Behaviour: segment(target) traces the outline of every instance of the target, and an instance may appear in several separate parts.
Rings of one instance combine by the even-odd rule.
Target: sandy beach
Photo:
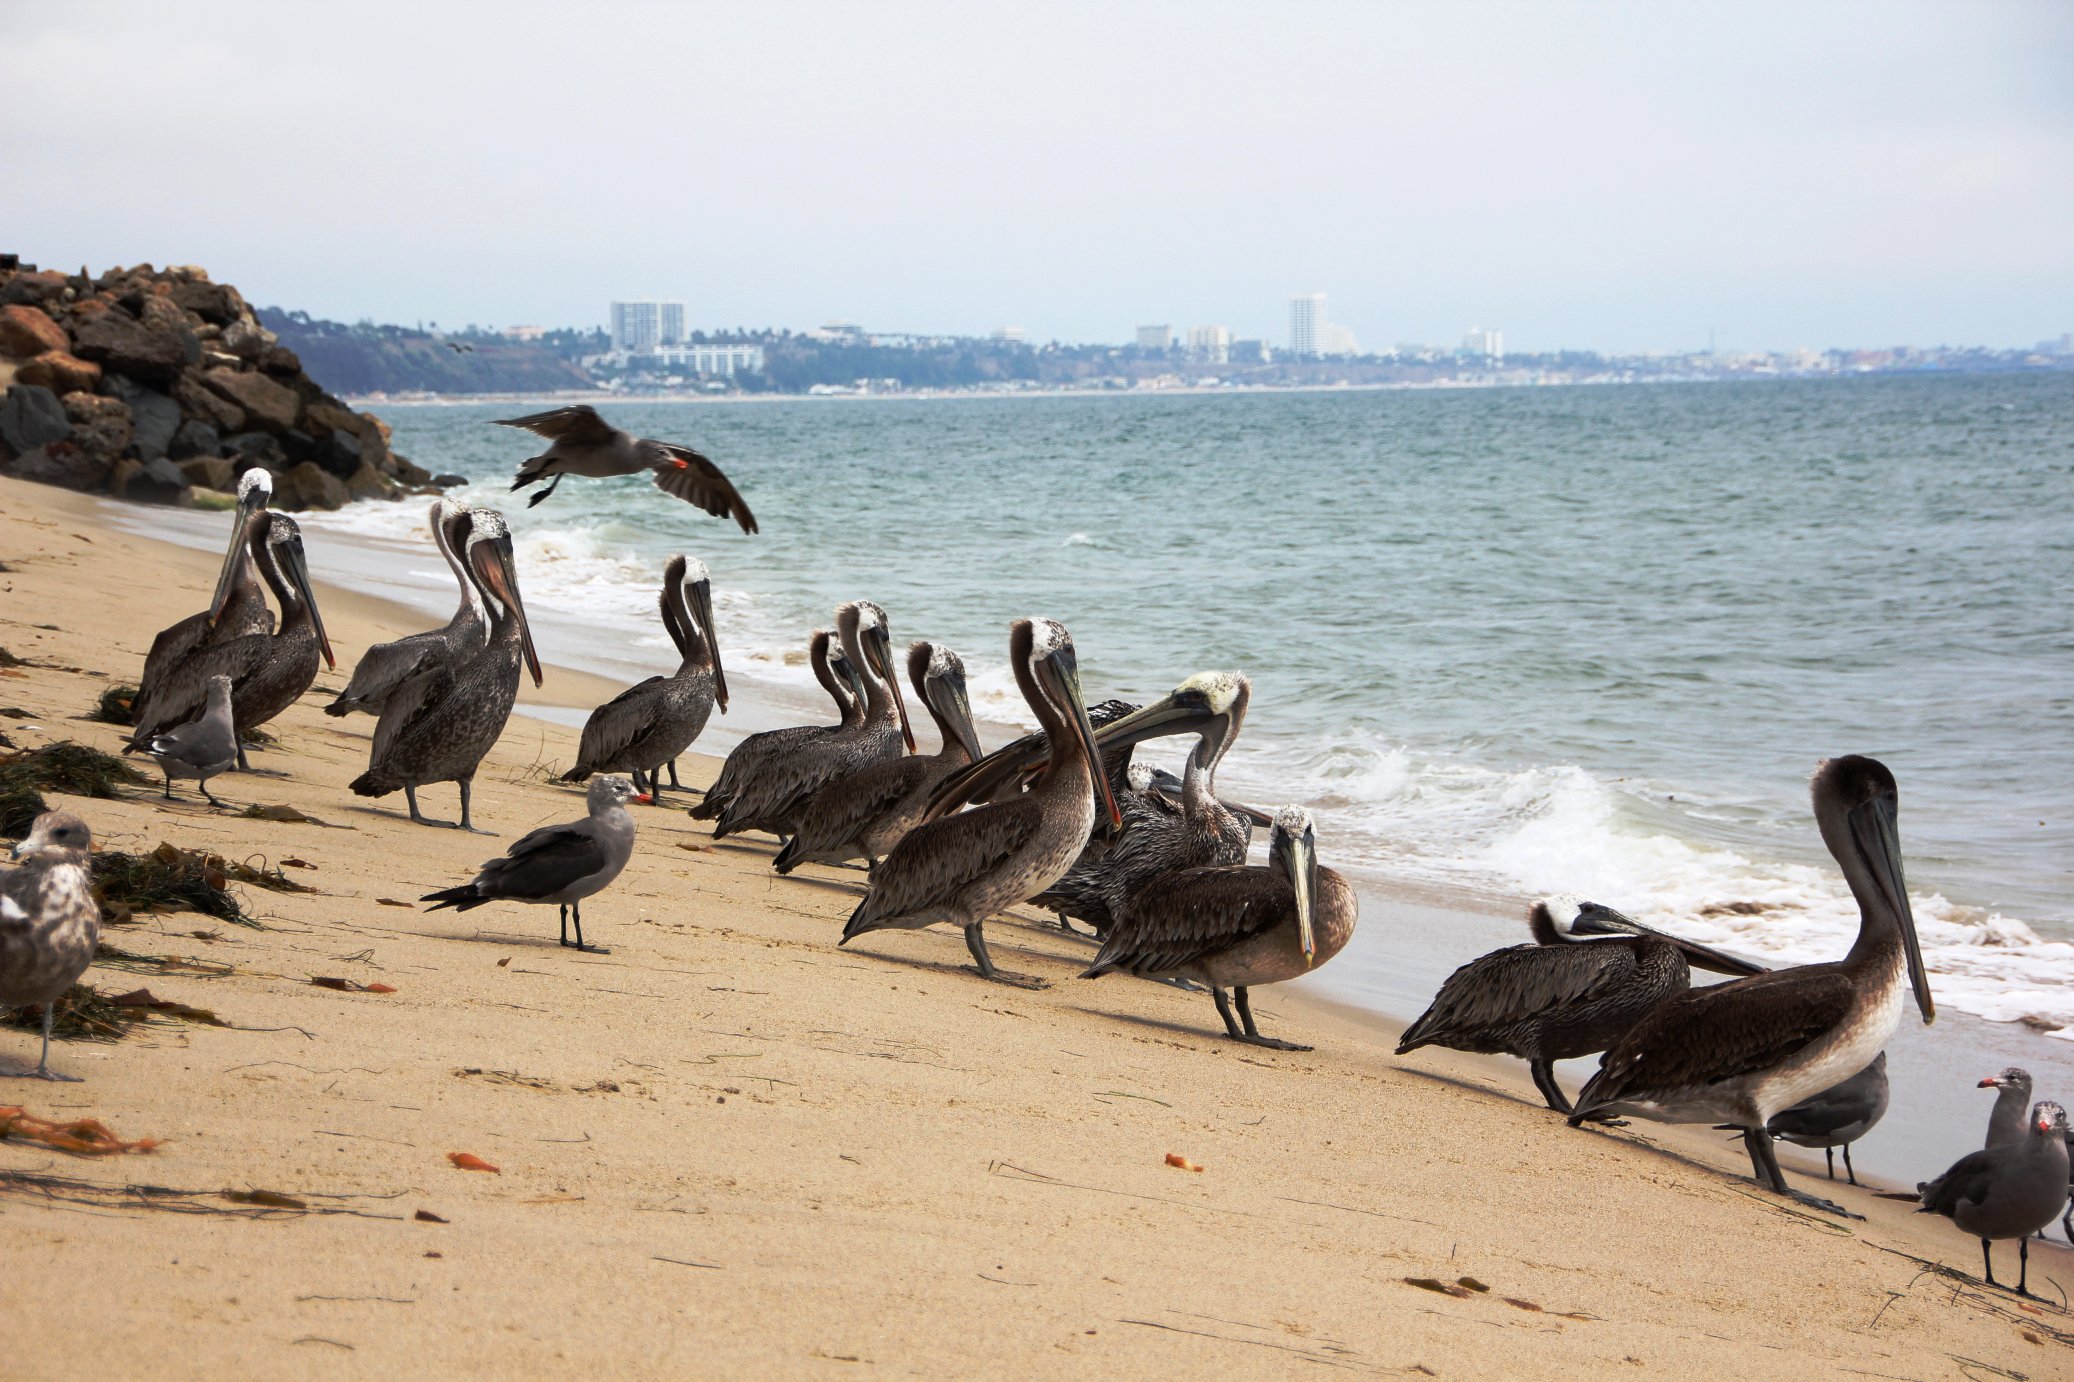
[[[233,806],[287,804],[324,824],[259,821],[133,788],[119,801],[66,799],[108,848],[148,851],[161,842],[280,864],[315,893],[244,892],[258,930],[175,912],[108,929],[103,942],[169,961],[150,974],[93,969],[87,982],[212,1009],[229,1026],[159,1023],[114,1044],[61,1043],[52,1062],[85,1084],[6,1083],[0,1096],[45,1117],[100,1117],[124,1137],[164,1139],[153,1153],[89,1161],[0,1141],[0,1303],[6,1375],[48,1379],[102,1370],[170,1376],[541,1375],[1317,1375],[1317,1369],[1434,1376],[2048,1377],[2074,1368],[2068,1314],[1978,1286],[1979,1245],[1944,1222],[1839,1185],[1860,1223],[1804,1212],[1751,1187],[1741,1147],[1701,1128],[1574,1132],[1540,1106],[1519,1067],[1427,1052],[1397,1060],[1386,1025],[1297,992],[1260,992],[1262,1027],[1318,1049],[1277,1054],[1224,1042],[1207,998],[1124,979],[1076,980],[1090,951],[1033,913],[989,924],[997,959],[1052,984],[1028,993],[978,981],[954,933],[895,933],[834,945],[862,876],[813,866],[777,879],[764,842],[714,844],[680,809],[643,809],[633,865],[584,915],[605,956],[559,950],[549,908],[426,913],[415,898],[458,881],[528,828],[580,814],[580,791],[547,780],[573,757],[575,730],[516,716],[476,782],[476,818],[496,839],[411,826],[395,800],[353,798],[373,721],[326,719],[317,708],[366,645],[423,626],[423,616],[327,586],[318,595],[342,667],[271,728],[281,743],[213,788]],[[67,738],[113,750],[119,730],[80,718],[110,681],[132,680],[155,630],[205,604],[217,559],[98,524],[102,501],[0,479],[0,645],[30,662],[0,678],[6,731],[24,748]],[[546,644],[547,684],[526,705],[588,708],[618,687],[557,665]],[[2032,1289],[2063,1300],[2074,1279],[2066,1247],[2032,1252]],[[1416,946],[1417,927],[1373,904],[1360,925]],[[0,1032],[0,1066],[33,1062],[33,1036]],[[393,986],[391,994],[319,988],[313,976]],[[497,1174],[455,1169],[454,1151],[497,1164]],[[303,1208],[225,1200],[258,1189]],[[707,781],[717,764],[687,756],[686,781]],[[451,788],[424,793],[431,814],[451,812]]]

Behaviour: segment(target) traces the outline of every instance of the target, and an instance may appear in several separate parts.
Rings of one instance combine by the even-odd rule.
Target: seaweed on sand
[[[108,686],[102,693],[94,709],[86,718],[99,722],[125,726],[132,725],[135,719],[134,702],[141,688],[130,684]]]
[[[89,984],[76,982],[56,1000],[52,1036],[57,1039],[100,1042],[114,1042],[126,1036],[131,1028],[149,1020],[149,1010],[124,1007],[113,1002]],[[42,1011],[39,1004],[15,1008],[0,1008],[0,1026],[40,1033],[42,1029]]]
[[[0,758],[0,795],[20,787],[109,800],[118,796],[117,787],[150,784],[144,775],[120,759],[87,746],[67,740]]]
[[[313,888],[294,882],[278,869],[227,860],[221,856],[183,849],[163,841],[154,852],[138,855],[113,850],[93,855],[92,864],[96,893],[106,921],[120,922],[139,911],[195,911],[233,923],[258,928],[259,922],[246,913],[228,886],[232,881],[282,892],[315,892]]]

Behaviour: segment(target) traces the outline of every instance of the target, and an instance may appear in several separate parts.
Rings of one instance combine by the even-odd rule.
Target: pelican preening
[[[1997,1287],[1992,1271],[1992,1241],[2014,1238],[2019,1241],[2020,1275],[2017,1292],[2027,1297],[2028,1238],[2060,1216],[2067,1202],[2069,1179],[2068,1122],[2066,1110],[2056,1102],[2042,1101],[2033,1107],[2017,1141],[1991,1146],[1964,1156],[1944,1174],[1922,1188],[1920,1212],[1942,1215],[1981,1240],[1985,1283]]]
[[[572,783],[606,771],[631,773],[635,787],[660,802],[660,769],[686,750],[703,730],[715,706],[726,713],[727,689],[719,655],[712,611],[710,575],[705,564],[680,554],[668,560],[659,604],[662,621],[681,657],[674,674],[648,678],[593,711],[584,727],[576,766],[562,776]]]
[[[908,659],[909,680],[937,726],[942,749],[931,757],[912,755],[878,761],[827,782],[808,797],[797,816],[798,828],[773,861],[777,872],[788,873],[801,862],[841,863],[861,857],[874,864],[919,822],[936,787],[945,777],[979,758],[982,751],[973,725],[963,661],[948,647],[924,641],[912,644]]]
[[[455,613],[443,627],[368,648],[357,664],[347,686],[326,709],[327,714],[341,717],[357,712],[380,716],[390,693],[406,678],[432,660],[451,664],[482,649],[487,640],[489,619],[484,602],[462,560],[473,518],[468,507],[443,498],[433,504],[429,519],[434,541],[460,586],[460,601]]]
[[[1535,942],[1493,951],[1460,967],[1445,981],[1428,1010],[1406,1029],[1396,1049],[1399,1056],[1429,1044],[1472,1052],[1509,1054],[1527,1060],[1534,1083],[1550,1109],[1567,1114],[1572,1106],[1555,1079],[1554,1062],[1606,1051],[1662,1001],[1690,987],[1689,963],[1730,976],[1762,973],[1760,966],[1641,924],[1606,906],[1566,896],[1535,902],[1527,919]]]
[[[1027,987],[1042,987],[1042,981],[997,972],[988,954],[982,928],[988,918],[1052,885],[1084,847],[1099,804],[1112,824],[1121,824],[1109,783],[1097,769],[1098,752],[1083,700],[1073,642],[1065,627],[1049,619],[1022,619],[1011,626],[1010,661],[1016,680],[1051,745],[1047,765],[1024,794],[919,824],[888,852],[872,874],[870,888],[845,925],[842,942],[882,929],[919,929],[943,921],[960,927],[982,977]]]
[[[547,451],[523,462],[512,485],[514,491],[548,480],[548,488],[532,496],[528,506],[536,506],[552,494],[567,474],[598,478],[652,472],[656,487],[717,517],[732,517],[746,534],[756,534],[758,526],[746,502],[725,475],[709,458],[689,447],[634,436],[611,426],[589,405],[573,405],[513,419],[498,420],[497,424],[529,431],[553,442]]]
[[[1157,876],[1137,887],[1084,977],[1093,978],[1118,970],[1149,978],[1186,978],[1209,988],[1230,1039],[1275,1049],[1301,1051],[1312,1048],[1260,1035],[1250,1008],[1249,987],[1297,978],[1334,957],[1350,939],[1357,921],[1357,902],[1352,887],[1335,871],[1317,864],[1314,825],[1308,812],[1292,805],[1274,815],[1267,866],[1225,865],[1185,868]],[[1240,1020],[1236,1021],[1224,990],[1231,987]]]
[[[271,721],[309,689],[317,673],[320,655],[326,666],[335,664],[314,597],[298,525],[284,513],[254,510],[248,517],[240,508],[247,548],[282,610],[278,632],[246,634],[221,641],[207,641],[167,670],[149,696],[140,692],[135,704],[137,728],[129,747],[141,751],[155,737],[198,716],[203,711],[210,677],[221,674],[232,678],[234,722],[243,735]],[[236,587],[235,564],[228,564],[219,586],[217,608]],[[246,767],[243,745],[239,745],[239,767]]]
[[[158,633],[146,657],[133,707],[140,706],[159,695],[168,676],[201,649],[251,635],[272,634],[276,619],[266,600],[248,541],[253,518],[266,511],[272,492],[272,477],[264,467],[255,466],[244,473],[238,484],[238,502],[218,582],[207,609],[177,622]]]
[[[1834,1180],[1835,1152],[1841,1148],[1850,1185],[1857,1185],[1849,1147],[1880,1121],[1890,1104],[1890,1085],[1886,1068],[1886,1054],[1883,1050],[1870,1065],[1839,1085],[1812,1095],[1771,1118],[1766,1129],[1773,1137],[1799,1146],[1824,1150],[1829,1180]]]
[[[1825,843],[1836,859],[1860,908],[1859,936],[1844,960],[1778,970],[1678,994],[1658,1005],[1603,1056],[1600,1069],[1580,1093],[1569,1121],[1575,1124],[1595,1114],[1627,1112],[1662,1121],[1711,1123],[1741,1130],[1757,1178],[1774,1191],[1840,1213],[1837,1206],[1788,1189],[1765,1129],[1773,1116],[1864,1068],[1892,1037],[1910,987],[1926,1024],[1934,1020],[1935,1011],[1906,893],[1897,831],[1898,789],[1889,769],[1872,758],[1848,756],[1822,762],[1812,779],[1813,810]]]
[[[700,804],[687,810],[693,819],[715,819],[753,782],[761,776],[767,764],[786,755],[805,740],[859,726],[864,719],[865,689],[862,677],[830,630],[816,629],[810,637],[808,661],[817,680],[833,700],[839,717],[836,725],[806,725],[759,732],[743,739],[729,754]]]
[[[428,820],[420,813],[415,789],[430,782],[455,781],[460,789],[460,829],[471,830],[471,784],[477,768],[501,733],[517,697],[521,660],[538,686],[543,679],[519,591],[510,533],[501,515],[490,509],[473,510],[464,561],[492,611],[492,628],[484,648],[451,664],[432,662],[419,668],[390,691],[374,735],[369,769],[350,785],[357,795],[379,797],[403,789],[412,821],[430,825],[453,824]]]
[[[51,1071],[48,1058],[55,1003],[92,963],[98,943],[101,911],[93,894],[89,860],[92,835],[83,820],[65,811],[41,813],[11,853],[21,866],[0,872],[0,1008],[36,1005],[43,1006],[43,1042],[36,1070],[0,1073],[75,1083],[80,1078]]]
[[[630,859],[637,827],[625,803],[647,800],[626,777],[596,776],[587,789],[588,816],[581,820],[534,830],[512,845],[505,855],[487,862],[470,883],[424,895],[420,900],[435,903],[428,911],[451,907],[462,912],[491,901],[508,900],[540,905],[559,905],[561,920],[561,945],[593,953],[608,953],[606,948],[584,942],[580,912],[581,901],[600,892],[619,876]],[[575,942],[568,939],[573,912]]]

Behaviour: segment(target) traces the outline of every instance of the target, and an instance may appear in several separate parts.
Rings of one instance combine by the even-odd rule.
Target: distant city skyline
[[[179,8],[83,0],[10,12],[9,212],[0,247],[46,265],[195,263],[263,301],[339,320],[595,324],[600,304],[635,292],[682,300],[698,324],[797,327],[836,316],[904,332],[984,336],[1013,322],[1029,341],[1123,341],[1136,323],[1223,324],[1234,339],[1284,343],[1292,292],[1328,290],[1336,323],[1370,349],[1405,340],[1450,345],[1497,322],[1513,351],[1783,350],[1883,344],[2025,346],[2074,326],[2074,6],[2013,3],[1649,4],[1139,4],[595,7],[581,17],[540,4],[416,6],[403,26],[327,3],[292,7],[205,1]],[[134,136],[230,73],[238,84],[236,133],[156,152]],[[697,94],[697,119],[614,117],[633,90]],[[79,71],[97,74],[93,101],[73,91]],[[931,75],[888,88],[891,69]]]

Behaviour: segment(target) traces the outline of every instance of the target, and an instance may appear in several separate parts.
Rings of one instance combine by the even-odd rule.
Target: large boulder
[[[179,425],[168,448],[168,455],[175,460],[192,457],[219,457],[223,449],[219,434],[210,423],[190,417]]]
[[[89,453],[112,463],[124,454],[133,441],[134,429],[129,407],[119,399],[81,391],[64,395],[61,402],[72,427],[71,439]]]
[[[207,323],[220,327],[227,326],[249,315],[249,310],[236,289],[227,285],[217,285],[202,278],[173,283],[169,296],[176,305]]]
[[[102,490],[106,485],[111,468],[109,463],[68,440],[59,440],[32,449],[0,467],[6,473],[15,477],[87,492]]]
[[[343,430],[328,432],[319,445],[320,453],[316,458],[323,467],[335,474],[350,475],[369,463],[363,459],[363,448],[357,435]]]
[[[222,444],[223,452],[233,459],[240,473],[255,463],[277,472],[288,469],[289,461],[277,438],[267,432],[251,431],[224,437]]]
[[[295,426],[302,402],[293,390],[259,372],[242,372],[225,369],[211,369],[202,376],[208,387],[243,410],[248,421],[275,433],[284,433]]]
[[[278,343],[274,333],[261,327],[254,321],[240,320],[226,325],[218,340],[218,348],[242,360],[256,363],[266,352]]]
[[[103,391],[121,400],[129,407],[134,431],[133,443],[139,458],[147,461],[170,454],[173,440],[182,424],[181,408],[173,399],[122,376],[109,376]]]
[[[147,462],[129,459],[117,462],[110,473],[109,488],[116,497],[138,502],[183,505],[192,504],[190,483],[181,470],[163,456]]]
[[[188,330],[165,327],[150,327],[120,309],[112,309],[75,317],[75,354],[102,365],[107,372],[124,374],[150,384],[167,385],[176,380],[185,366],[200,360],[199,343]]]
[[[60,301],[68,285],[67,277],[61,272],[53,270],[19,272],[0,286],[0,303],[36,305]]]
[[[300,358],[293,350],[276,344],[263,352],[258,361],[260,368],[271,374],[289,376],[301,375],[302,369]]]
[[[355,500],[401,498],[401,491],[399,486],[369,465],[363,464],[345,479],[348,494]]]
[[[354,496],[343,481],[310,462],[305,462],[276,477],[272,502],[274,506],[286,509],[336,509],[350,502]]]
[[[66,440],[71,434],[71,424],[57,394],[50,388],[27,383],[16,383],[0,401],[0,454],[20,456],[46,444]]]
[[[214,455],[193,457],[176,463],[181,474],[190,485],[217,491],[231,491],[235,485],[237,473],[230,460]]]
[[[29,358],[51,351],[66,351],[69,344],[65,331],[38,306],[12,304],[0,307],[0,354]]]
[[[17,382],[45,387],[60,395],[78,391],[94,391],[102,381],[103,371],[99,365],[59,350],[44,353],[22,364],[14,373]]]
[[[243,430],[246,424],[246,416],[243,408],[206,385],[202,373],[191,371],[182,374],[170,390],[187,417],[205,422],[221,433],[233,433]]]

